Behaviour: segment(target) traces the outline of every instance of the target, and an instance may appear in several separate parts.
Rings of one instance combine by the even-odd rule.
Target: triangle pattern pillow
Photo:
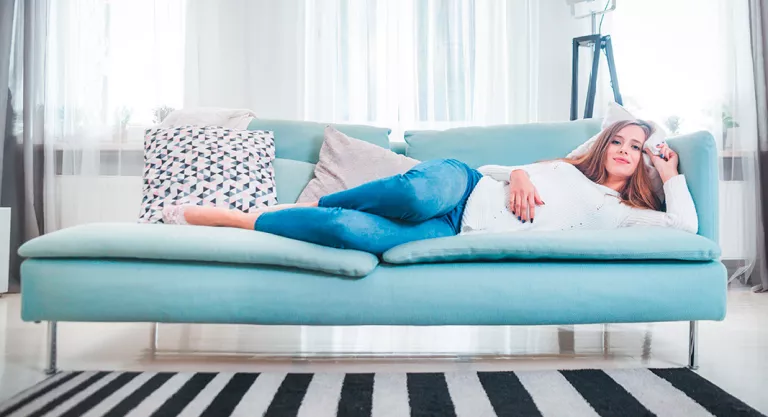
[[[575,158],[586,154],[592,147],[603,130],[616,122],[628,120],[636,120],[640,119],[620,105],[612,102],[608,105],[607,113],[602,122],[602,130],[567,155],[566,158]],[[659,174],[648,155],[644,153],[643,158],[645,169],[650,179],[653,191],[660,199],[663,202],[665,198],[663,188],[663,183]],[[642,119],[653,127],[653,132],[649,138],[645,142],[644,147],[649,149],[655,154],[659,154],[656,145],[664,143],[666,139],[666,131],[655,122]]]
[[[404,173],[420,162],[396,153],[388,149],[357,139],[348,136],[331,126],[326,126],[324,133],[324,139],[319,156],[319,160],[315,168],[314,175],[297,200],[298,203],[316,201],[323,196],[358,186],[371,181],[390,176]]]
[[[152,127],[146,131],[144,149],[143,195],[139,223],[162,223],[162,210],[167,204],[188,204],[223,207],[248,212],[277,203],[274,170],[275,146],[272,132],[240,130],[213,126]]]

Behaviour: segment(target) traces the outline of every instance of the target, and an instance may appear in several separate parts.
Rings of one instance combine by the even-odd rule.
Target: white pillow
[[[585,154],[590,150],[603,130],[615,123],[620,121],[641,119],[634,115],[617,103],[610,103],[602,123],[602,130],[567,155],[567,158],[576,158]],[[659,174],[648,155],[643,152],[643,159],[646,171],[651,181],[651,185],[655,194],[659,197],[662,202],[664,201],[663,183]],[[648,120],[643,120],[651,125],[654,131],[646,141],[644,147],[649,149],[658,156],[659,152],[655,145],[665,143],[666,137],[666,131],[656,123]]]

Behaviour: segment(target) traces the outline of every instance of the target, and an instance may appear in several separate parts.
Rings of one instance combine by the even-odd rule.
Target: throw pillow
[[[306,202],[315,201],[326,195],[352,188],[374,180],[404,173],[420,162],[416,160],[396,153],[388,149],[360,140],[350,137],[328,125],[324,132],[324,139],[319,156],[319,160],[314,171],[314,177],[308,184],[298,198],[298,202]]]
[[[191,204],[224,207],[249,212],[277,203],[273,163],[275,156],[273,132],[240,130],[209,126],[183,126],[167,128],[151,128],[146,131],[144,152],[143,195],[139,223],[162,223],[162,208],[171,204]]]
[[[602,122],[602,130],[567,155],[567,158],[575,158],[586,154],[592,147],[601,133],[611,125],[619,121],[632,120],[640,119],[620,105],[616,103],[610,103],[608,107],[607,113]],[[665,198],[663,188],[663,183],[659,174],[648,155],[644,153],[643,158],[645,168],[650,180],[654,192],[660,199],[663,202]],[[656,145],[664,143],[666,139],[666,133],[664,129],[655,122],[644,120],[651,125],[654,131],[646,141],[644,147],[649,149],[658,155]]]

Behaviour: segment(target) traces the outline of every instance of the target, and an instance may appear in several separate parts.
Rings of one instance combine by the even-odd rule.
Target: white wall
[[[744,217],[741,212],[733,213],[734,209],[734,202],[744,202],[750,187],[749,182],[739,181],[720,181],[719,186],[719,223],[720,243],[723,259],[742,259],[750,257],[748,253],[750,248],[746,241],[744,234],[745,226],[750,220]]]
[[[539,57],[539,105],[538,120],[542,122],[561,121],[569,120],[570,112],[572,46],[572,38],[590,34],[590,24],[588,19],[575,19],[571,16],[569,7],[563,1],[553,0],[539,1],[540,30],[539,35],[540,52]],[[585,49],[580,56],[580,106],[583,106],[588,75],[590,56]]]

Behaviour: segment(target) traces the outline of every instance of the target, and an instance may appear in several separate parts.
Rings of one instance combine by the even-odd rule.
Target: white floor
[[[152,324],[143,323],[105,324],[93,323],[62,323],[59,327],[59,366],[65,370],[214,370],[306,372],[329,370],[344,372],[486,370],[515,370],[634,367],[678,367],[686,365],[688,328],[686,323],[517,327],[446,327],[432,328],[398,327],[309,327],[160,324],[157,350],[152,354]],[[768,413],[768,294],[754,294],[744,289],[730,290],[728,316],[724,322],[700,322],[700,374],[762,412]],[[25,323],[19,319],[20,303],[18,294],[0,298],[0,401],[43,379],[46,324]],[[253,352],[268,353],[270,358]]]

